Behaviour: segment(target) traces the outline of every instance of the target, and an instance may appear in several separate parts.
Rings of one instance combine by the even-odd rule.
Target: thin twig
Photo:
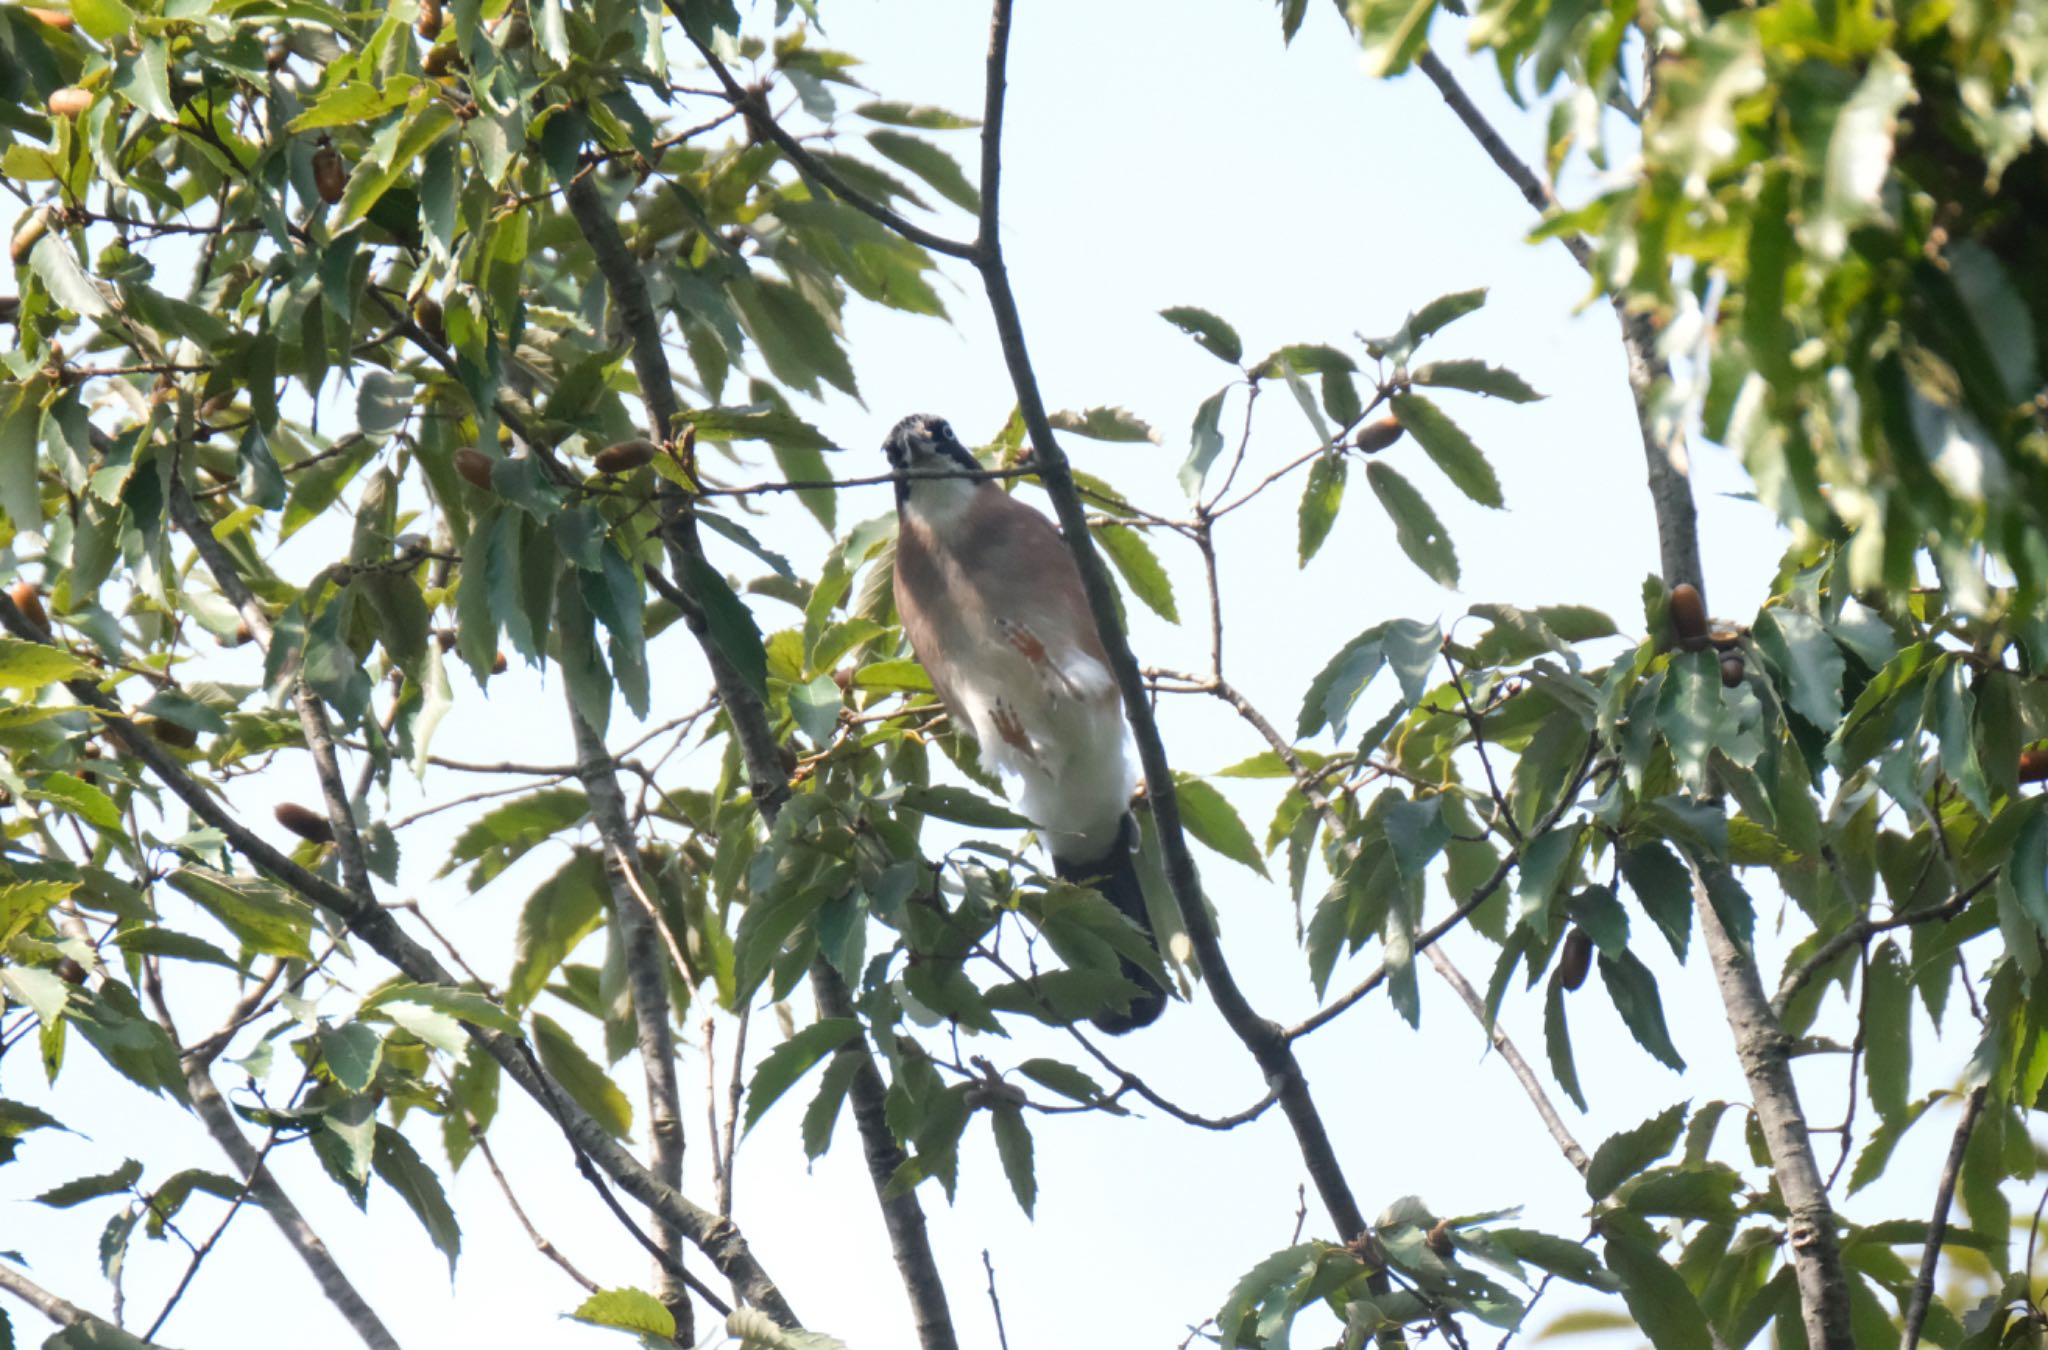
[[[485,1133],[478,1128],[474,1120],[466,1120],[465,1123],[478,1150],[496,1181],[510,1208],[538,1250],[557,1265],[576,1283],[590,1293],[598,1292],[599,1286],[581,1273],[559,1249],[537,1229],[519,1202],[487,1141]],[[729,1314],[730,1309],[720,1307],[720,1314]]]
[[[994,1269],[988,1249],[984,1248],[982,1252],[982,1259],[987,1275],[987,1290],[998,1334],[1000,1350],[1008,1350],[1007,1336],[996,1286]]]
[[[1901,1350],[1916,1350],[1930,1308],[1936,1271],[1947,1228],[1949,1214],[1966,1150],[1982,1109],[1987,1089],[1981,1084],[1967,1098],[1941,1175],[1918,1274],[1905,1315],[1900,1343]]]

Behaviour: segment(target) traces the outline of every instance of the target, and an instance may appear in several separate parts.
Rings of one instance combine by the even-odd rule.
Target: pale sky
[[[1163,446],[1065,442],[1077,464],[1171,514],[1194,407],[1233,373],[1155,315],[1165,305],[1202,305],[1235,323],[1251,356],[1291,341],[1357,346],[1438,293],[1488,285],[1489,305],[1430,344],[1430,355],[1479,357],[1514,369],[1550,397],[1521,408],[1453,394],[1440,400],[1488,453],[1506,489],[1505,514],[1472,507],[1407,443],[1392,453],[1446,522],[1465,570],[1457,595],[1438,589],[1408,563],[1359,475],[1329,544],[1305,572],[1294,565],[1296,479],[1221,529],[1230,677],[1276,722],[1290,725],[1309,677],[1355,632],[1390,616],[1453,621],[1476,601],[1592,603],[1640,634],[1640,587],[1658,554],[1614,317],[1561,247],[1524,244],[1529,211],[1420,77],[1374,82],[1330,6],[1315,3],[1292,50],[1281,47],[1275,7],[1252,0],[1019,6],[1011,55],[1004,240],[1045,399],[1055,409],[1122,404],[1161,430]],[[1141,1114],[1032,1116],[1040,1197],[1035,1223],[1017,1212],[982,1120],[968,1129],[957,1204],[921,1189],[963,1346],[995,1347],[981,1251],[995,1262],[1010,1346],[1178,1346],[1250,1265],[1291,1240],[1303,1167],[1279,1113],[1222,1136]],[[1444,1216],[1523,1203],[1527,1225],[1581,1237],[1585,1194],[1469,1015],[1427,971],[1419,1035],[1376,996],[1303,1044],[1304,1067],[1365,1212],[1413,1192]],[[395,1194],[373,1185],[368,1218],[356,1214],[302,1146],[276,1156],[280,1178],[404,1345],[618,1346],[619,1336],[560,1319],[582,1294],[531,1248],[477,1159],[449,1182],[465,1241],[455,1280]],[[788,1095],[740,1149],[737,1220],[805,1323],[865,1350],[914,1344],[850,1120],[808,1174],[795,1129],[813,1083]],[[183,1164],[226,1169],[194,1121],[115,1078],[77,1038],[54,1096],[27,1052],[0,1062],[0,1093],[62,1111],[94,1136],[35,1135],[0,1177],[0,1246],[26,1249],[48,1288],[105,1314],[110,1300],[91,1253],[110,1201],[59,1212],[26,1203],[47,1186],[143,1156],[151,1183]],[[905,412],[943,413],[971,444],[994,433],[1013,401],[973,273],[947,265],[952,326],[854,305],[847,331],[866,406],[842,398],[802,410],[854,454],[833,461],[843,477],[881,471],[880,437]],[[1631,1043],[1593,980],[1570,1004],[1588,1117],[1552,1093],[1585,1148],[1681,1099],[1746,1098],[1703,957],[1679,971],[1655,939],[1642,943],[1689,1073],[1673,1074]],[[285,1334],[311,1348],[355,1343],[264,1218],[240,1217],[159,1339],[173,1346],[234,1346]],[[979,114],[986,13],[978,4],[826,0],[827,44],[856,53],[877,95]],[[530,1101],[510,1089],[492,1139],[541,1229],[601,1285],[648,1284],[647,1261],[574,1174],[567,1147]],[[1250,1105],[1264,1090],[1255,1067],[1201,993],[1109,1052],[1183,1106],[1216,1115]],[[1202,853],[1233,968],[1262,1012],[1292,1022],[1314,1007],[1285,889]],[[562,845],[544,847],[474,898],[454,879],[434,881],[453,827],[409,831],[400,894],[423,902],[484,973],[502,978],[522,896],[561,863]],[[1695,457],[1710,598],[1718,615],[1747,620],[1764,596],[1782,544],[1726,455],[1709,448]],[[516,671],[482,699],[457,669],[458,704],[433,748],[456,758],[560,760],[568,753],[559,689]],[[1177,768],[1207,773],[1264,747],[1219,704],[1166,700],[1161,721]],[[678,628],[652,648],[655,720],[694,708],[707,692],[701,663]],[[1248,473],[1277,467],[1315,444],[1293,401],[1277,388],[1261,402]],[[1200,618],[1174,630],[1133,604],[1133,642],[1143,663],[1200,670],[1208,643]],[[126,1282],[130,1326],[145,1326],[184,1267],[182,1250],[150,1243],[133,1254]],[[794,501],[770,497],[752,527],[808,569],[828,542]],[[1542,123],[1503,100],[1490,66],[1454,66],[1520,153],[1539,155]],[[1920,1212],[1949,1128],[1937,1114],[1899,1155],[1901,1210]],[[682,1049],[689,1192],[707,1198],[701,1047]],[[1022,1024],[1011,1042],[967,1047],[1006,1065],[1043,1053],[1081,1061],[1064,1034]],[[1814,1124],[1840,1118],[1842,1061],[1799,1061]],[[1516,983],[1502,1022],[1544,1074],[1540,997]],[[397,788],[398,811],[498,784],[444,775]],[[1448,948],[1481,988],[1494,964],[1491,945],[1462,933]],[[1185,616],[1201,610],[1192,551],[1167,549]],[[1261,838],[1278,791],[1261,783],[1232,792]],[[886,486],[846,494],[841,526],[891,509]],[[217,981],[188,1016],[187,1035],[212,1025],[231,992]],[[310,796],[310,770],[284,762],[263,787]],[[1759,887],[1767,983],[1776,971],[1777,914]],[[415,1116],[406,1131],[445,1175],[435,1121]],[[716,763],[704,754],[670,761],[675,782],[698,782]],[[38,1343],[43,1324],[10,1300],[19,1344]],[[1333,990],[1370,970],[1374,948],[1338,965]],[[794,620],[785,606],[755,600],[765,632]],[[639,1072],[629,1059],[616,1067],[643,1123]],[[267,835],[271,797],[238,792]],[[1311,1191],[1304,1234],[1332,1234]],[[1562,1286],[1546,1297],[1537,1325],[1573,1303]],[[935,225],[964,238],[970,222],[948,207]],[[186,1213],[204,1234],[219,1207],[197,1201]],[[754,1055],[776,1034],[765,1016],[755,1022]],[[745,576],[755,569],[730,549],[715,558]],[[635,736],[621,704],[611,743]],[[947,141],[971,165],[973,132]]]

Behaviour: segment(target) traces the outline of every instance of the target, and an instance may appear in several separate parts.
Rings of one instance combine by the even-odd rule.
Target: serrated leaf
[[[982,208],[978,190],[951,155],[935,143],[900,132],[877,130],[868,133],[868,140],[875,150],[924,181],[944,198],[967,211],[977,214]]]
[[[1026,817],[988,800],[968,789],[950,785],[923,786],[913,784],[902,787],[898,795],[899,807],[978,828],[1027,829],[1033,825]]]
[[[1441,523],[1426,501],[1405,478],[1385,463],[1376,461],[1368,466],[1368,481],[1378,499],[1395,523],[1397,543],[1413,563],[1441,586],[1456,587],[1460,576],[1455,550]]]
[[[872,101],[855,107],[853,113],[871,120],[891,125],[930,130],[950,130],[971,128],[980,125],[979,121],[932,106],[890,101]]]
[[[128,1192],[143,1173],[143,1164],[139,1161],[129,1158],[117,1169],[108,1173],[78,1178],[49,1189],[33,1197],[35,1202],[53,1208],[68,1208],[89,1200]]]
[[[1566,991],[1559,971],[1554,971],[1546,992],[1544,1029],[1546,1052],[1553,1074],[1559,1085],[1583,1113],[1588,1109],[1579,1081],[1570,1041],[1565,1002]]]
[[[578,1321],[641,1335],[662,1342],[673,1341],[677,1332],[674,1317],[660,1301],[649,1293],[631,1287],[603,1290],[591,1294],[570,1316]]]
[[[1047,1058],[1033,1058],[1024,1061],[1017,1066],[1019,1072],[1055,1092],[1072,1100],[1086,1104],[1100,1104],[1103,1100],[1102,1088],[1085,1072],[1064,1062]]]
[[[1325,542],[1340,509],[1348,476],[1349,460],[1341,451],[1321,455],[1312,463],[1298,508],[1298,567],[1304,567]]]
[[[1180,621],[1170,580],[1143,532],[1126,526],[1105,524],[1092,527],[1093,533],[1133,595],[1162,618],[1177,625]]]
[[[1597,958],[1603,981],[1617,1010],[1634,1038],[1656,1058],[1678,1072],[1684,1072],[1685,1063],[1670,1039],[1654,977],[1632,952],[1626,952],[1620,961],[1603,954]]]
[[[53,772],[45,776],[26,792],[30,799],[49,802],[83,819],[97,829],[119,833],[125,829],[120,810],[104,791],[76,776],[65,772]]]
[[[1514,372],[1476,360],[1459,359],[1428,363],[1414,370],[1410,377],[1414,383],[1477,393],[1519,403],[1538,401],[1544,397]]]
[[[569,952],[603,922],[605,887],[602,859],[592,850],[578,850],[558,872],[535,888],[523,907],[517,924],[512,968],[504,992],[506,1006],[515,1011],[528,1007]]]
[[[1911,1062],[1912,984],[1906,961],[1897,944],[1887,939],[1873,950],[1866,968],[1868,983],[1862,1005],[1865,1075],[1871,1101],[1882,1120],[1893,1121],[1907,1110]]]
[[[1714,1341],[1697,1300],[1680,1275],[1659,1254],[1647,1226],[1619,1215],[1602,1217],[1606,1261],[1620,1281],[1622,1295],[1642,1332],[1649,1337],[1654,1350],[1713,1350]]]
[[[767,657],[762,635],[750,609],[742,602],[723,576],[697,555],[687,555],[683,562],[683,588],[702,607],[712,644],[754,692],[766,697]]]
[[[1095,406],[1080,412],[1064,410],[1051,413],[1047,419],[1054,428],[1092,439],[1109,442],[1159,442],[1160,436],[1149,425],[1123,407]]]
[[[1462,429],[1431,401],[1415,393],[1396,393],[1390,401],[1393,413],[1411,437],[1419,443],[1438,468],[1468,497],[1486,507],[1498,509],[1505,505],[1498,478],[1483,454]]]
[[[999,1159],[1017,1201],[1027,1217],[1033,1214],[1037,1191],[1034,1168],[1032,1139],[1019,1107],[1006,1103],[994,1107],[991,1112],[991,1121]]]
[[[351,1021],[339,1027],[321,1027],[319,1041],[322,1057],[336,1082],[352,1095],[368,1090],[382,1060],[383,1040],[377,1029],[359,1021]]]
[[[235,876],[187,865],[168,875],[171,885],[204,908],[225,926],[248,951],[303,960],[311,960],[310,935],[314,917],[311,908],[263,879]]]
[[[1214,851],[1253,870],[1263,877],[1270,878],[1256,842],[1237,811],[1220,791],[1204,780],[1175,773],[1175,800],[1179,806],[1182,824],[1189,834]]]
[[[1594,1200],[1605,1199],[1622,1183],[1667,1155],[1675,1148],[1683,1131],[1688,1104],[1681,1102],[1631,1128],[1612,1135],[1598,1147],[1587,1171],[1585,1182],[1588,1194]]]
[[[536,1014],[532,1020],[534,1044],[543,1065],[575,1102],[611,1136],[623,1139],[631,1134],[633,1115],[630,1101],[621,1090],[560,1025],[544,1015]]]
[[[0,687],[29,693],[56,682],[87,677],[93,673],[91,667],[69,652],[53,646],[9,637],[0,637]],[[32,529],[33,525],[17,521],[17,528]]]
[[[1160,316],[1193,338],[1202,347],[1225,362],[1235,365],[1241,362],[1243,354],[1242,342],[1234,328],[1220,317],[1208,311],[1193,306],[1174,306],[1159,311]]]
[[[438,1176],[426,1165],[410,1142],[397,1129],[381,1123],[377,1126],[373,1162],[376,1173],[401,1196],[425,1229],[436,1248],[446,1256],[452,1279],[460,1249],[460,1229]]]
[[[827,1018],[801,1030],[778,1045],[757,1064],[748,1086],[743,1132],[749,1132],[771,1105],[821,1060],[861,1034],[859,1021],[849,1018]]]

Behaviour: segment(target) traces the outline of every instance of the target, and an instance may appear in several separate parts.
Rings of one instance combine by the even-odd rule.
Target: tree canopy
[[[393,1346],[373,1272],[343,1270],[264,1160],[302,1145],[355,1204],[394,1191],[453,1269],[465,1226],[444,1178],[480,1163],[508,1187],[488,1139],[514,1089],[568,1141],[547,1167],[578,1170],[655,1262],[639,1285],[608,1271],[563,1310],[654,1344],[832,1345],[833,1309],[796,1306],[731,1197],[737,1141],[768,1113],[800,1114],[803,1151],[858,1150],[877,1210],[833,1216],[832,1244],[887,1242],[922,1350],[975,1342],[933,1250],[924,1207],[963,1194],[962,1140],[986,1132],[1022,1211],[1058,1185],[1033,1143],[1087,1112],[1140,1136],[1281,1119],[1309,1191],[1291,1244],[1215,1225],[1241,1273],[1196,1335],[1228,1347],[1515,1336],[1629,1326],[1657,1347],[2037,1343],[2034,1112],[2048,1083],[2041,959],[2048,914],[2048,177],[2048,11],[2036,0],[1611,4],[1546,0],[1352,0],[1338,8],[1373,77],[1421,74],[1473,138],[1469,174],[1503,173],[1529,204],[1532,248],[1567,248],[1617,319],[1661,552],[1634,612],[1446,598],[1436,615],[1332,615],[1287,706],[1262,710],[1225,676],[1220,524],[1257,499],[1297,502],[1294,557],[1258,560],[1280,589],[1346,531],[1379,533],[1446,592],[1464,576],[1443,503],[1511,508],[1471,410],[1542,398],[1501,353],[1455,341],[1487,290],[1401,297],[1378,335],[1313,333],[1261,354],[1199,292],[1160,312],[1217,382],[1187,416],[1179,498],[1143,497],[1068,447],[1170,439],[1123,406],[1063,410],[1041,390],[1000,215],[1010,26],[1047,20],[993,0],[981,106],[954,110],[862,83],[825,2],[409,0],[362,12],[288,0],[73,0],[68,10],[0,6],[0,175],[21,204],[0,423],[1,686],[0,1089],[38,1075],[58,1110],[0,1095],[0,1165],[116,1106],[65,1097],[67,1060],[84,1052],[194,1115],[227,1159],[157,1156],[39,1186],[37,1204],[108,1212],[98,1254],[115,1296],[43,1285],[34,1230],[0,1261],[0,1289],[59,1326],[50,1346],[152,1345],[229,1222],[269,1222],[365,1345]],[[1130,716],[1153,943],[1094,891],[1058,879],[903,643],[890,595],[893,519],[850,520],[840,493],[883,472],[847,471],[813,409],[890,355],[846,338],[857,305],[935,320],[985,303],[1015,408],[976,450],[985,477],[1047,504],[1076,559]],[[1382,997],[1418,1036],[1481,1028],[1533,1108],[1507,1145],[1584,1177],[1581,1227],[1431,1208],[1429,1178],[1365,1174],[1340,1148],[1301,1055]],[[1602,1000],[1651,1063],[1687,1068],[1666,1015],[1667,956],[1721,1006],[1748,1098],[1684,1102],[1584,1144],[1569,1113],[1587,1109],[1571,1014]],[[1130,1070],[1086,1019],[1129,997],[1132,960],[1219,1014],[1213,1051],[1268,1089],[1231,1116],[1204,1116]],[[1734,450],[1786,549],[1767,595],[1709,607],[1687,441]],[[452,763],[434,741],[514,667],[547,673],[575,762]],[[1225,871],[1294,922],[1312,1012],[1288,1025],[1262,1006],[1211,900]],[[435,919],[534,855],[560,861],[520,896],[505,968],[472,969]],[[1536,163],[1520,161],[1433,48],[1465,43],[1550,130]],[[1206,776],[1158,728],[1167,699],[1254,731],[1266,750]],[[150,1322],[120,1300],[122,1265],[165,1236],[185,1241],[184,1277]],[[461,781],[502,772],[444,837],[395,804],[395,783]],[[1925,1117],[1952,1129],[1936,1184],[1868,1192]],[[1129,635],[1145,615],[1213,637],[1203,669],[1146,664]],[[727,1028],[729,1086],[681,1081],[699,1025]],[[431,893],[398,900],[401,851],[426,838],[447,850]],[[771,527],[802,513],[832,542],[793,561]],[[1541,998],[1541,1054],[1519,1050],[1510,997]],[[1801,1104],[1823,1078],[1850,1103],[1839,1127]],[[1456,931],[1493,964],[1469,979],[1438,942]],[[685,1138],[712,1158],[708,1192],[684,1183]],[[1304,32],[1308,0],[1279,0],[1277,42]],[[1424,1028],[1421,963],[1453,990]],[[1248,816],[1246,785],[1278,789],[1271,817]],[[307,765],[316,800],[269,787]]]

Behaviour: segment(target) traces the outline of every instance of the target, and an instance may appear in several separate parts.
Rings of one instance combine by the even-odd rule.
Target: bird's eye
[[[949,424],[944,419],[936,419],[930,425],[930,431],[936,439],[943,441],[951,439],[953,434]]]

